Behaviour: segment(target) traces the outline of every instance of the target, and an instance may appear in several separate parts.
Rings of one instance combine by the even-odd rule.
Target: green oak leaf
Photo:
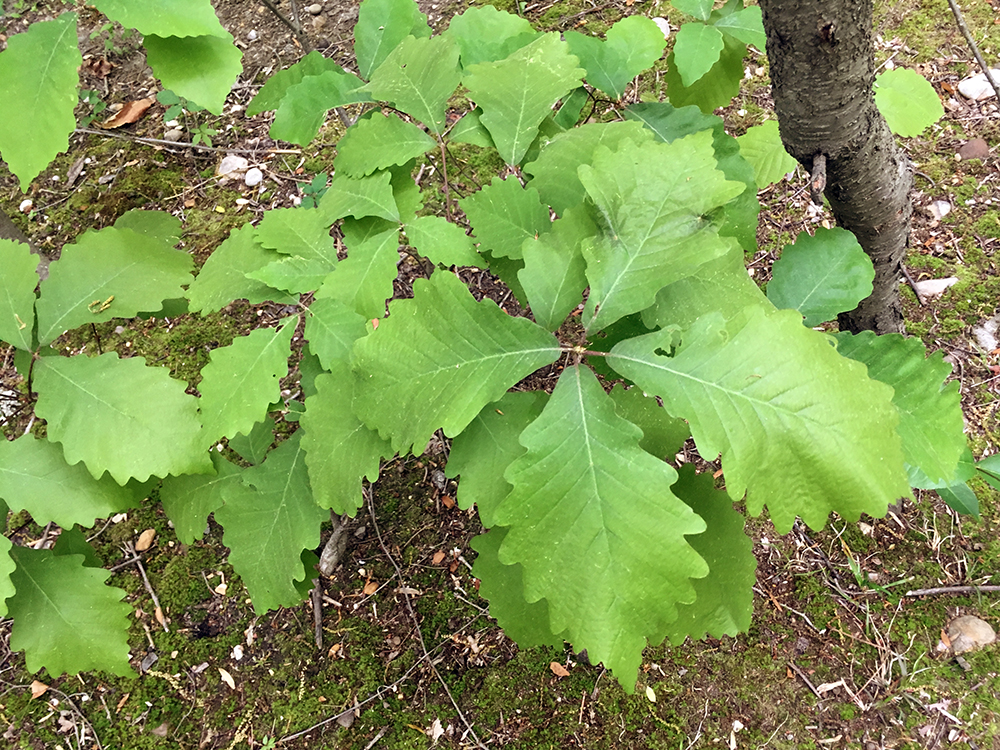
[[[489,132],[501,156],[508,165],[519,164],[537,134],[541,123],[551,113],[552,105],[579,86],[585,73],[558,34],[553,32],[544,35],[500,61],[480,63],[469,68],[463,83],[469,90],[471,97],[482,110],[481,121]]]
[[[756,252],[759,205],[753,167],[741,155],[738,141],[726,133],[725,124],[721,117],[703,113],[694,106],[676,108],[666,102],[641,102],[629,106],[624,113],[626,118],[638,120],[651,130],[658,139],[669,142],[703,130],[711,130],[713,137],[713,147],[718,164],[717,168],[731,181],[744,183],[746,189],[724,207],[722,222],[719,227],[719,234],[724,237],[733,237],[739,241],[745,252],[750,253]]]
[[[291,256],[276,260],[258,270],[247,273],[248,278],[261,281],[271,287],[296,294],[312,292],[320,287],[327,276],[333,270],[327,262],[314,259],[306,259],[296,256]]]
[[[14,572],[16,564],[10,554],[13,545],[6,537],[0,534],[0,617],[6,617],[8,614],[8,607],[6,600],[15,595],[15,590],[13,581],[11,576]],[[6,516],[7,510],[3,508],[0,508]]]
[[[711,14],[714,4],[713,0],[671,0],[670,4],[675,8],[681,12],[703,21],[707,21]]]
[[[484,260],[476,251],[472,240],[460,226],[439,216],[428,215],[416,218],[406,223],[405,228],[408,243],[421,255],[440,265],[481,267],[485,265]]]
[[[584,107],[591,98],[591,94],[586,87],[581,86],[562,99],[560,106],[552,121],[557,126],[564,129],[572,129],[580,119]]]
[[[339,219],[349,216],[359,219],[371,216],[378,217],[391,221],[400,221],[400,215],[391,185],[393,175],[385,170],[362,178],[353,178],[341,173],[335,173],[327,190],[316,209],[317,213],[329,227]]]
[[[671,488],[672,492],[706,522],[706,532],[688,538],[691,547],[708,563],[709,571],[708,577],[692,580],[697,595],[693,603],[678,605],[678,618],[667,626],[666,632],[672,645],[680,646],[688,636],[699,640],[707,634],[713,637],[734,636],[749,629],[753,610],[753,589],[756,565],[752,542],[744,532],[745,517],[732,507],[732,502],[725,492],[714,489],[714,482],[710,474],[696,474],[694,466],[688,463],[679,469],[679,479]]]
[[[613,122],[608,123],[587,123],[558,134],[541,149],[538,158],[525,166],[524,172],[532,176],[529,186],[538,190],[542,200],[561,216],[566,210],[583,202],[587,197],[586,191],[578,175],[578,166],[592,163],[595,152],[600,145],[615,151],[627,140],[639,144],[653,140],[649,130],[634,122]]]
[[[524,240],[522,251],[525,265],[517,275],[528,298],[533,317],[538,324],[550,331],[556,331],[568,315],[580,305],[587,285],[586,266],[580,246],[583,242],[597,233],[597,227],[582,205],[568,210],[552,224],[552,231]]]
[[[115,226],[85,233],[75,244],[64,246],[60,260],[50,265],[49,277],[41,284],[41,296],[36,307],[41,343],[56,339],[66,329],[117,318],[137,316],[144,319],[159,313],[171,305],[183,305],[183,287],[191,283],[192,257],[187,253],[173,248],[174,241],[148,233]]]
[[[411,35],[415,37],[428,37],[432,34],[426,17],[413,0],[365,0],[360,4],[358,21],[354,29],[354,49],[360,76],[367,80],[377,69],[402,40]]]
[[[873,264],[851,231],[839,227],[830,229],[818,228],[814,236],[801,232],[793,244],[784,248],[779,259],[773,264],[772,279],[767,286],[767,297],[778,309],[795,309],[804,316],[805,326],[813,327],[833,319],[840,313],[854,309],[860,301],[871,294],[875,273]]]
[[[0,279],[0,340],[26,351],[32,350],[32,335],[35,317],[35,288],[38,284],[39,278],[36,270],[39,258],[31,253],[28,245],[12,240],[0,238],[0,265],[3,269]]]
[[[277,423],[270,415],[255,424],[248,434],[239,434],[228,440],[228,446],[250,465],[257,465],[262,462],[273,445],[275,439],[274,432]]]
[[[708,568],[684,537],[705,530],[705,523],[669,490],[678,477],[672,468],[639,448],[642,430],[617,415],[614,405],[591,370],[575,366],[565,369],[540,417],[521,433],[520,442],[528,451],[510,465],[504,475],[514,488],[496,511],[495,522],[509,529],[498,556],[502,564],[520,563],[523,569],[525,599],[530,602],[545,598],[549,607],[551,631],[564,634],[577,649],[586,648],[590,658],[611,668],[627,692],[632,692],[646,639],[661,636],[677,614],[677,605],[695,599],[690,579],[706,576]]]
[[[452,143],[465,143],[485,148],[496,149],[489,132],[481,122],[481,109],[475,108],[461,117],[448,133],[448,141]]]
[[[446,111],[448,100],[454,93],[461,79],[459,64],[459,48],[455,41],[446,34],[429,38],[405,37],[373,73],[365,89],[374,99],[390,103],[397,109],[409,115],[440,136],[446,127]]]
[[[106,518],[133,506],[141,498],[133,485],[122,486],[105,476],[95,480],[82,464],[67,465],[59,445],[26,435],[16,440],[0,442],[0,495],[12,510],[26,510],[37,524],[42,525],[53,522],[65,529],[77,524],[90,528],[98,518]]]
[[[221,437],[232,437],[239,433],[247,433],[265,416],[269,405],[280,399],[280,381],[288,372],[291,340],[298,318],[291,318],[278,328],[259,328],[244,336],[236,337],[231,345],[214,349],[210,354],[210,360],[202,370],[202,378],[198,386],[201,396],[198,403],[201,421],[205,431],[204,444],[208,445]]]
[[[26,191],[32,180],[46,168],[56,154],[67,150],[69,135],[75,127],[74,110],[78,102],[79,75],[77,71],[82,61],[77,42],[76,13],[64,13],[56,20],[31,23],[26,32],[10,36],[7,47],[0,55],[0,96],[5,102],[18,104],[6,107],[0,122],[0,154],[12,173],[17,176],[21,190]]]
[[[532,187],[524,188],[516,178],[503,179],[495,176],[491,183],[475,193],[459,201],[459,205],[466,214],[475,236],[480,241],[480,252],[487,251],[492,255],[516,259],[521,259],[521,247],[525,240],[535,237],[549,229],[551,225],[548,209],[541,203],[538,192]]]
[[[273,288],[258,280],[250,278],[246,275],[260,269],[277,259],[275,254],[266,250],[254,240],[255,230],[250,223],[231,231],[228,238],[212,252],[187,292],[191,310],[206,315],[220,310],[236,299],[246,299],[253,304],[270,301],[282,304],[295,304],[298,298]]]
[[[185,392],[186,384],[170,377],[166,368],[148,367],[142,357],[119,359],[117,353],[111,352],[95,357],[42,357],[35,361],[34,373],[38,397],[35,414],[46,420],[49,438],[62,444],[67,464],[84,462],[93,477],[100,478],[105,470],[122,486],[133,477],[143,483],[151,476],[164,477],[170,474],[200,473],[212,470],[204,444],[197,412],[197,399]]]
[[[685,333],[683,344],[673,356],[663,356],[673,345],[671,331],[659,331],[617,344],[608,359],[613,368],[648,392],[661,397],[668,412],[689,422],[698,450],[704,457],[721,454],[729,495],[738,500],[745,493],[748,511],[756,516],[766,504],[778,533],[786,533],[798,515],[812,528],[822,528],[831,510],[852,522],[863,513],[883,516],[889,503],[909,494],[901,444],[896,429],[899,419],[890,387],[868,378],[864,366],[838,355],[825,335],[802,326],[796,311],[768,312],[754,305],[726,323],[719,314],[707,314]]]
[[[216,471],[215,475],[187,475],[167,477],[162,483],[159,494],[164,511],[173,524],[178,540],[184,544],[192,544],[203,536],[207,528],[208,516],[224,505],[223,492],[227,486],[241,483],[241,469],[213,450],[211,456]]]
[[[147,61],[164,88],[199,105],[215,115],[221,115],[226,98],[242,70],[242,53],[233,43],[233,38],[226,32],[217,36],[202,36],[186,37],[145,35],[143,42],[147,52]]]
[[[917,137],[928,127],[941,118],[944,114],[944,109],[936,92],[929,82],[915,71],[904,68],[897,68],[880,73],[876,78],[874,88],[875,102],[893,133],[901,137]]]
[[[615,404],[616,414],[639,427],[644,432],[639,447],[658,458],[672,461],[690,435],[690,429],[684,420],[673,417],[653,398],[644,394],[641,389],[635,387],[625,390],[621,383],[617,383],[609,394]]]
[[[10,578],[17,593],[7,601],[8,613],[14,621],[10,639],[10,649],[24,651],[28,672],[35,673],[44,668],[53,677],[68,673],[101,670],[124,677],[134,676],[129,664],[128,630],[131,607],[122,601],[126,591],[104,585],[111,574],[106,570],[84,566],[83,555],[57,555],[53,550],[34,550],[15,546],[8,551],[17,565]]]
[[[102,568],[104,564],[93,547],[88,541],[83,531],[76,527],[62,529],[51,549],[57,556],[74,555],[83,555],[83,566],[93,568]]]
[[[863,332],[857,335],[842,331],[836,335],[838,353],[867,365],[869,377],[892,386],[895,392],[892,400],[900,415],[898,431],[902,439],[903,455],[907,464],[918,468],[934,484],[947,484],[954,478],[960,459],[967,446],[958,381],[946,382],[952,371],[951,365],[943,361],[943,352],[937,352],[927,358],[925,347],[919,339],[890,334],[878,336],[871,332]]]
[[[487,533],[471,538],[470,545],[478,553],[471,574],[480,581],[479,595],[488,600],[490,615],[495,618],[507,636],[515,640],[519,647],[526,648],[537,646],[563,647],[563,637],[551,632],[549,621],[549,608],[544,598],[530,603],[524,599],[523,569],[519,564],[505,565],[500,562],[498,555],[508,530],[498,526]]]
[[[642,312],[642,319],[648,329],[674,327],[682,330],[687,329],[701,316],[711,312],[718,312],[728,319],[735,316],[746,307],[756,306],[770,312],[776,309],[747,273],[743,253],[737,243],[732,241],[726,254],[702,265],[690,276],[664,287],[657,295],[654,305]]]
[[[753,166],[756,185],[761,189],[780,181],[786,174],[795,170],[798,162],[787,153],[780,138],[777,120],[769,120],[760,125],[750,127],[744,135],[738,137],[741,155]]]
[[[312,352],[316,355],[324,368],[329,370],[337,362],[348,362],[351,350],[355,341],[366,334],[365,318],[356,312],[346,303],[337,299],[320,297],[314,300],[309,307],[305,325],[304,334]]]
[[[759,6],[748,6],[718,19],[714,24],[715,28],[745,44],[754,46],[762,53],[766,48],[766,37],[762,22],[762,13]]]
[[[164,211],[132,209],[121,215],[114,223],[114,227],[120,229],[128,229],[157,240],[169,247],[174,247],[179,243],[182,233],[182,223],[180,219]]]
[[[160,240],[131,230],[110,227],[99,231],[85,232],[75,243],[64,246],[59,260],[51,263],[48,278],[42,282],[37,307],[39,343],[47,344],[68,330],[90,323],[101,323],[114,318],[130,318],[141,312],[155,312],[161,309],[163,300],[184,297],[184,287],[192,283],[193,258],[186,252],[173,249]]]
[[[366,218],[361,220],[345,220],[342,225],[345,243],[348,249],[348,256],[326,279],[316,294],[317,299],[337,299],[366,319],[384,317],[386,300],[393,296],[393,282],[398,275],[397,264],[399,260],[399,225],[379,219]]]
[[[312,497],[302,445],[302,431],[298,431],[270,452],[262,464],[242,471],[242,482],[226,484],[222,492],[225,504],[215,512],[216,519],[225,529],[223,541],[231,550],[229,560],[247,587],[256,613],[262,614],[272,609],[296,604],[303,599],[293,582],[304,573],[300,555],[303,549],[315,549],[320,543],[320,525],[330,514],[318,506]]]
[[[343,72],[343,69],[332,60],[323,56],[319,51],[313,50],[300,60],[287,68],[276,72],[270,76],[247,107],[246,116],[251,117],[263,112],[277,109],[291,87],[303,81],[306,77],[319,75],[325,72]]]
[[[459,47],[461,63],[464,68],[483,62],[491,62],[504,59],[512,53],[536,39],[541,33],[532,28],[531,24],[525,19],[487,5],[480,7],[472,6],[450,20],[446,35],[455,39]]]
[[[573,31],[563,32],[572,53],[577,56],[587,72],[586,77],[589,84],[617,100],[623,96],[628,85],[635,77],[652,66],[662,56],[665,45],[664,34],[654,22],[644,16],[635,15],[621,19],[608,29],[605,41]]]
[[[743,183],[727,181],[723,173],[717,170],[711,132],[702,132],[668,143],[624,144],[616,153],[599,146],[592,164],[579,167],[580,178],[604,220],[605,234],[583,246],[591,289],[582,319],[587,330],[599,330],[627,315],[651,306],[660,288],[691,274],[703,263],[725,254],[729,243],[718,235],[718,228],[710,213],[744,191]]]
[[[296,208],[280,208],[266,211],[263,218],[254,231],[254,240],[264,247],[285,255],[297,256],[304,259],[321,261],[331,268],[337,265],[337,253],[335,244],[330,235],[330,227],[333,221],[327,221],[321,212]]]
[[[711,70],[719,59],[724,46],[723,34],[713,26],[697,23],[687,23],[682,25],[675,36],[673,59],[684,86],[690,87]]]
[[[706,114],[710,114],[719,107],[728,105],[732,98],[739,93],[740,83],[743,77],[743,60],[746,53],[746,45],[733,38],[716,32],[723,41],[722,50],[712,68],[691,85],[686,85],[681,78],[678,68],[676,50],[670,52],[667,59],[667,68],[663,76],[670,104],[678,108],[690,105],[696,105]]]
[[[315,500],[320,507],[332,509],[337,514],[354,515],[363,504],[362,481],[366,477],[371,483],[378,479],[381,458],[393,455],[389,443],[363,424],[353,413],[352,405],[355,388],[348,364],[344,362],[335,362],[330,372],[318,376],[315,381],[316,393],[305,400],[305,412],[300,420],[303,433],[302,446]]]
[[[944,502],[955,512],[972,516],[978,520],[980,516],[979,501],[974,491],[964,481],[948,486],[934,489]]]
[[[335,167],[352,177],[364,177],[379,169],[405,164],[414,158],[421,156],[438,145],[433,138],[412,123],[405,122],[393,114],[385,115],[377,111],[351,126],[337,144],[337,155],[334,161]]]
[[[484,527],[489,528],[494,525],[494,512],[513,487],[503,478],[507,467],[526,451],[517,440],[521,432],[541,414],[547,395],[540,391],[507,392],[499,401],[484,408],[464,430],[454,438],[446,467],[446,476],[452,478],[461,477],[456,498],[460,508],[469,509],[475,504]]]
[[[509,317],[491,300],[476,302],[463,283],[454,274],[438,271],[429,280],[419,279],[414,282],[414,299],[390,302],[390,314],[373,332],[356,343],[352,360],[356,378],[354,410],[363,421],[392,442],[393,452],[422,451],[435,430],[441,427],[450,438],[461,432],[487,404],[498,399],[519,380],[557,358],[562,351],[553,336],[527,319]]]
[[[165,3],[160,0],[95,0],[91,4],[110,19],[119,23],[126,28],[133,28],[145,35],[157,35],[163,37],[195,37],[205,35],[224,37],[228,36],[215,13],[210,0],[173,0]]]
[[[304,76],[301,81],[289,85],[277,109],[269,134],[273,138],[305,146],[315,138],[323,124],[329,110],[348,104],[371,100],[370,96],[359,88],[364,84],[357,76],[338,68],[334,70],[326,70],[315,75]]]

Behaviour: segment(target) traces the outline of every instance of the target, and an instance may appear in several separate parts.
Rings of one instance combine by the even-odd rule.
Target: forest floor
[[[351,529],[340,567],[322,583],[322,646],[317,645],[311,604],[256,616],[229,564],[220,527],[212,522],[203,541],[181,545],[157,504],[109,519],[87,532],[136,611],[129,645],[140,675],[128,680],[97,673],[57,677],[27,673],[22,655],[8,650],[9,622],[0,621],[0,737],[11,748],[499,748],[947,748],[1000,748],[1000,651],[995,645],[956,660],[938,650],[943,628],[958,614],[974,614],[1000,628],[997,594],[950,590],[914,597],[912,590],[1000,584],[998,495],[979,482],[980,520],[955,515],[933,492],[920,491],[896,513],[850,525],[834,517],[821,533],[799,525],[780,537],[765,517],[747,520],[758,563],[753,625],[745,635],[647,649],[635,694],[627,694],[604,669],[568,649],[519,649],[491,620],[470,571],[478,519],[454,505],[455,483],[444,478],[445,444],[420,457],[388,461]],[[290,150],[268,138],[266,118],[242,115],[266,74],[295,62],[304,52],[285,25],[256,0],[217,0],[217,12],[245,52],[244,72],[222,116],[181,121],[183,138],[210,126],[212,149],[170,142],[159,103],[134,125],[111,131],[80,130],[71,139],[70,150],[35,181],[26,198],[6,171],[0,172],[0,204],[43,251],[53,253],[85,229],[107,226],[133,207],[169,211],[184,220],[186,246],[200,262],[232,229],[270,207],[294,204],[317,174],[329,172],[340,125],[334,117],[314,145]],[[954,87],[977,68],[944,0],[877,2],[878,63],[914,68],[930,81],[946,106],[944,120],[903,144],[916,166],[914,229],[906,267],[915,282],[954,277],[958,283],[920,300],[904,286],[908,330],[953,364],[975,457],[999,450],[1000,348],[974,329],[996,330],[1000,284],[996,254],[1000,247],[1000,113],[995,99],[972,103]],[[95,93],[77,112],[86,118],[98,101],[109,106],[156,95],[137,38],[108,25],[83,2],[4,0],[0,35],[9,36],[64,9],[78,10],[86,59],[84,87]],[[142,353],[168,362],[175,377],[186,379],[219,347],[280,311],[276,306],[243,304],[206,318],[179,317],[167,335],[135,321],[94,328],[106,348]],[[782,246],[831,217],[809,201],[805,175],[799,171],[761,194],[760,251],[747,263],[762,284]],[[676,30],[682,16],[661,0],[497,2],[496,6],[526,15],[541,30],[601,32],[626,14],[667,17]],[[356,2],[325,0],[318,14],[304,13],[303,26],[312,46],[349,67]],[[751,51],[743,93],[721,113],[732,136],[772,116],[764,55]],[[967,20],[988,61],[1000,61],[1000,4],[983,0],[967,11]],[[227,152],[238,152],[266,170],[268,189],[263,195],[215,175]],[[420,4],[438,30],[469,3],[444,1]],[[11,352],[0,347],[0,395],[18,392]],[[149,528],[157,533],[139,568],[123,550]],[[8,534],[31,540],[45,533],[20,514],[8,520]],[[628,97],[661,97],[660,75],[643,75]],[[23,433],[32,416],[24,410],[3,413],[5,435]],[[957,158],[977,138],[988,145],[979,158]],[[166,623],[155,620],[151,592],[157,595]]]

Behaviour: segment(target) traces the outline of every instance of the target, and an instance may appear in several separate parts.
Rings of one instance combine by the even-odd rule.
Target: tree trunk
[[[853,311],[840,315],[841,330],[873,330],[878,333],[903,332],[903,324],[898,286],[912,213],[909,192],[912,181],[912,167],[875,106],[873,94],[874,69],[872,20],[873,0],[761,0],[773,94],[782,140],[787,151],[818,179],[817,169],[825,156],[826,194],[839,225],[853,232],[875,266],[874,292]]]

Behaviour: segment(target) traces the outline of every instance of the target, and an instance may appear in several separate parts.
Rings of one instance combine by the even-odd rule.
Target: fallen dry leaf
[[[134,123],[141,118],[154,102],[153,98],[147,98],[134,101],[126,102],[119,111],[106,121],[97,126],[103,129],[112,129],[121,127],[125,125]]]
[[[551,671],[558,677],[565,677],[569,676],[569,672],[564,666],[557,662],[552,661],[549,666]]]
[[[44,694],[49,688],[49,686],[39,681],[35,680],[31,682],[31,689],[32,699],[37,698]]]
[[[135,545],[136,550],[140,552],[148,550],[151,547],[156,534],[155,529],[150,528],[141,533]]]
[[[218,668],[222,681],[226,684],[232,689],[235,690],[236,688],[234,679],[228,671],[222,668]]]
[[[369,580],[365,585],[363,589],[363,593],[368,596],[372,595],[378,590],[378,586],[377,582]]]
[[[432,742],[436,743],[445,732],[441,722],[439,719],[435,719],[430,727],[424,731],[430,739],[431,738]]]
[[[84,72],[99,78],[105,78],[116,65],[103,58],[92,58],[85,61],[81,67]]]
[[[444,552],[439,550],[440,551],[435,552],[432,558],[432,564],[438,565],[444,560],[446,556]]]
[[[454,508],[456,504],[454,499],[447,495],[442,495],[441,500],[442,504],[448,509]]]

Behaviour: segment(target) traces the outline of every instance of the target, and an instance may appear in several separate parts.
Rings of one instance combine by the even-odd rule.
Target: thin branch
[[[817,688],[813,685],[804,671],[793,662],[791,661],[786,664],[802,679],[805,684],[821,701],[824,697],[818,692]]]
[[[157,596],[150,583],[143,565],[141,559],[136,559],[135,563],[141,574],[146,590],[150,595],[155,608],[155,613],[165,632],[170,632],[166,621],[166,617],[163,611]],[[129,543],[127,549],[134,557],[138,558],[138,554],[133,544]]]
[[[73,133],[80,134],[92,134],[144,143],[170,146],[176,148],[191,148],[209,152],[240,153],[256,154],[261,153],[262,149],[242,149],[218,147],[211,147],[200,144],[182,143],[160,139],[141,137],[120,133],[82,128],[77,128]],[[263,153],[282,154],[301,154],[301,149],[272,149],[264,149]]]
[[[984,585],[982,586],[961,586],[939,587],[906,591],[905,596],[910,597],[936,595],[956,595],[985,592],[1000,592],[1000,585]]]
[[[985,61],[972,35],[965,22],[960,9],[957,4],[956,0],[948,0],[948,3],[960,29],[984,74],[1000,101],[1000,86],[997,81],[993,78],[991,70]]]
[[[294,2],[292,4],[293,12],[296,17],[295,22],[287,18],[276,6],[272,0],[263,0],[263,2],[281,22],[290,29],[298,42],[307,54],[312,51],[311,45],[298,23],[297,14],[297,8]]]

